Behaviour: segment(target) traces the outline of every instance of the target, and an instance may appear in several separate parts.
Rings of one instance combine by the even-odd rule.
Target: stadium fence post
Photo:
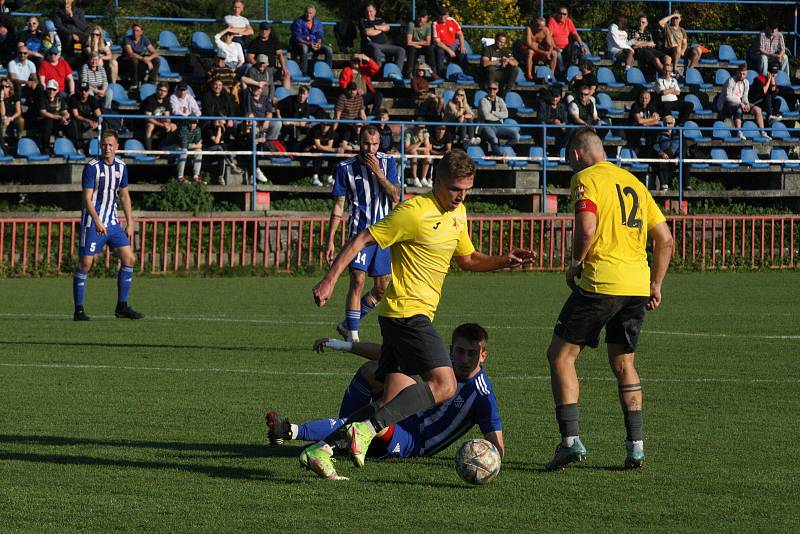
[[[681,126],[679,130],[679,141],[678,164],[678,190],[679,196],[678,209],[682,211],[683,201],[683,179],[684,157],[683,149],[684,145],[684,126]]]
[[[544,0],[540,0],[539,5],[539,16],[542,17],[544,16]]]
[[[405,196],[405,150],[404,143],[405,127],[405,123],[401,124],[400,141],[400,170],[399,174],[400,178],[400,187],[401,191],[400,200],[404,200]]]
[[[542,183],[541,206],[542,213],[547,213],[547,165],[548,161],[547,156],[547,125],[543,122],[542,129],[542,149],[543,147],[542,156],[542,160],[540,163],[542,171]]]
[[[411,11],[411,19],[412,21],[416,21],[416,0],[412,0]]]
[[[267,22],[269,19],[269,0],[264,0],[264,18]]]
[[[257,201],[257,171],[258,167],[257,144],[257,129],[258,123],[255,119],[251,119],[251,176],[252,187],[251,206],[252,211],[256,211]]]

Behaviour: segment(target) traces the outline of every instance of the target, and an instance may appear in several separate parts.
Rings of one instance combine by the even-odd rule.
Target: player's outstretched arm
[[[668,226],[666,222],[661,222],[649,230],[649,234],[654,240],[654,245],[653,264],[651,268],[651,273],[650,296],[647,306],[647,310],[654,310],[660,305],[661,299],[661,289],[674,249],[674,244],[672,236]]]
[[[322,353],[327,349],[348,352],[366,358],[367,360],[378,361],[381,351],[381,345],[365,342],[351,342],[328,338],[322,338],[314,341],[313,350],[318,353]]]
[[[350,239],[336,257],[332,264],[330,269],[319,283],[311,290],[316,304],[320,307],[324,306],[329,299],[335,286],[336,282],[341,274],[355,257],[360,250],[375,243],[375,241],[368,229],[366,229]]]
[[[484,438],[493,444],[497,449],[500,454],[501,460],[504,456],[504,442],[503,435],[502,431],[495,431],[484,434]]]
[[[485,272],[508,268],[515,268],[532,262],[534,257],[532,251],[521,249],[514,249],[506,255],[496,256],[490,256],[477,251],[467,256],[457,256],[456,261],[460,268],[465,270],[479,272]]]

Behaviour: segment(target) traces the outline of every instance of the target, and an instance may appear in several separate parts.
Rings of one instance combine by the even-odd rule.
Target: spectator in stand
[[[338,146],[336,134],[329,122],[317,123],[309,132],[306,143],[308,151],[323,154],[341,154],[345,151],[342,147]],[[332,185],[334,182],[333,176],[337,164],[341,159],[330,157],[315,157],[311,158],[313,168],[312,185],[317,186]],[[320,179],[320,174],[322,171],[324,165],[326,175],[324,184]],[[319,118],[329,118],[324,112]]]
[[[232,149],[232,144],[233,140],[232,136],[233,128],[230,128],[226,125],[231,121],[219,120],[209,121],[202,129],[202,137],[204,150],[209,151],[227,151]],[[234,173],[241,174],[243,171],[239,167],[234,157],[230,155],[222,156],[213,156],[209,158],[211,164],[217,166],[218,182],[219,185],[226,185],[224,173],[224,165],[229,166]]]
[[[317,115],[324,115],[323,110],[317,106],[313,106],[308,103],[309,90],[307,86],[301,84],[296,95],[287,96],[278,102],[275,109],[277,117],[282,119],[282,127],[281,138],[286,146],[293,150],[302,148],[302,140],[308,132],[311,125],[305,120]]]
[[[382,125],[380,128],[380,142],[379,151],[388,154],[394,154],[398,153],[394,138],[394,133],[391,126],[387,123],[390,119],[389,111],[385,108],[380,109],[380,121]]]
[[[19,35],[18,40],[17,49],[24,47],[28,52],[28,59],[34,63],[37,67],[43,60],[42,45],[45,35],[40,26],[39,19],[35,16],[30,16],[27,20],[25,29]]]
[[[241,44],[234,41],[235,35],[231,32],[224,30],[214,36],[215,43],[218,49],[218,54],[225,53],[225,66],[233,69],[237,72],[244,66],[245,62],[244,53]]]
[[[480,129],[480,135],[485,141],[489,143],[492,154],[496,155],[500,155],[499,148],[499,139],[506,139],[508,146],[514,147],[519,141],[520,134],[518,128],[513,128],[502,125],[502,121],[508,117],[508,109],[503,99],[498,95],[499,87],[496,82],[490,82],[487,88],[488,94],[480,100],[478,122],[483,123],[495,123],[491,126],[482,126]]]
[[[657,49],[651,33],[648,29],[649,22],[647,16],[640,16],[638,28],[629,33],[630,37],[629,43],[633,48],[635,52],[635,56],[640,68],[651,67],[660,74],[663,75],[664,67],[663,61],[667,54]]]
[[[253,134],[251,120],[241,122],[233,141],[233,149],[239,151],[251,151]],[[246,169],[246,175],[250,175],[251,184],[253,182],[252,171],[252,160],[250,156],[236,156],[238,166],[242,169]],[[273,148],[265,146],[268,141],[263,129],[257,129],[255,136],[256,136],[256,150],[267,150]],[[258,166],[258,159],[256,159],[255,174],[255,180],[261,183],[269,183],[268,179]],[[251,97],[248,91],[244,96]]]
[[[299,61],[301,70],[304,75],[308,75],[308,69],[309,55],[315,58],[322,55],[327,65],[332,66],[333,51],[331,47],[324,43],[324,29],[321,21],[316,16],[315,6],[308,4],[305,9],[305,14],[294,21],[291,27],[291,34],[290,43],[293,56]]]
[[[437,20],[433,26],[433,37],[436,66],[435,67],[438,76],[444,76],[446,71],[445,60],[456,63],[464,69],[467,69],[467,58],[465,40],[463,32],[459,23],[453,18],[449,16],[449,11],[447,7],[442,7],[438,14]]]
[[[21,7],[25,0],[0,0],[0,58],[5,58],[6,54],[11,54],[16,46],[17,39],[16,32],[16,27],[14,19],[11,13]]]
[[[670,115],[675,111],[679,111],[679,115],[677,122],[682,125],[687,121],[693,110],[692,104],[680,101],[681,90],[679,85],[673,74],[673,68],[669,56],[666,56],[666,61],[663,67],[663,76],[656,79],[656,92],[658,96],[658,106],[659,112],[662,117],[666,117]]]
[[[495,35],[494,43],[484,47],[482,51],[480,61],[483,86],[487,86],[491,82],[497,82],[503,93],[514,89],[516,80],[519,70],[519,63],[514,57],[510,47],[507,47],[507,36],[501,32]]]
[[[44,152],[52,154],[50,142],[50,138],[54,133],[70,137],[73,131],[71,124],[71,118],[65,95],[59,91],[58,81],[51,79],[46,84],[46,91],[39,104],[40,118],[40,139],[39,148]]]
[[[273,71],[273,78],[281,80],[284,88],[291,89],[291,76],[288,70],[285,66],[285,55],[281,46],[273,32],[270,24],[266,22],[261,22],[259,28],[259,35],[254,39],[250,43],[247,50],[246,61],[252,65],[256,65],[258,56],[262,55],[266,55],[268,59],[267,64]]]
[[[750,48],[748,54],[750,63],[753,69],[763,75],[767,75],[770,65],[775,64],[789,77],[789,64],[788,55],[783,34],[779,31],[777,22],[770,22],[765,27],[764,31],[760,33],[758,38]]]
[[[570,18],[568,8],[562,4],[556,12],[555,16],[550,17],[547,24],[556,48],[558,52],[558,71],[565,71],[569,65],[579,64],[581,59],[589,53],[588,49],[582,40],[573,22]]]
[[[209,86],[213,80],[221,80],[224,86],[231,94],[235,94],[235,87],[237,84],[236,70],[226,64],[227,58],[227,54],[222,50],[218,50],[215,60],[215,64],[210,67],[206,74],[206,79],[208,80]],[[270,81],[269,88],[272,89],[271,76],[270,72]]]
[[[42,54],[43,58],[47,51],[52,50],[60,54],[62,50],[61,40],[56,30],[55,24],[50,19],[45,22],[45,27],[46,33],[42,40],[42,44],[40,50]]]
[[[617,62],[624,64],[626,70],[630,69],[634,64],[634,49],[628,44],[627,21],[626,16],[618,15],[615,22],[610,25],[608,29],[606,41],[606,48],[609,55]]]
[[[338,97],[334,113],[334,120],[359,120],[366,121],[367,117],[363,98],[359,93],[357,83],[351,80],[346,87],[343,93]],[[360,131],[360,125],[349,123],[335,123],[333,127],[337,134],[342,147],[349,151],[356,143],[356,137]]]
[[[52,80],[56,81],[60,93],[64,93],[71,96],[75,91],[75,83],[72,74],[72,70],[68,63],[57,53],[52,50],[48,50],[45,55],[45,60],[38,69],[37,73],[40,79],[40,83],[44,86],[48,87],[48,82]]]
[[[100,99],[103,104],[103,109],[110,109],[112,105],[112,92],[110,91],[106,72],[103,68],[99,54],[92,54],[89,58],[89,62],[82,66],[80,73],[80,78],[81,85],[88,85],[89,89],[90,95]]]
[[[414,156],[426,156],[430,155],[431,146],[429,133],[424,123],[422,117],[418,117],[414,126],[406,131],[404,140],[405,154],[411,157],[410,167],[411,169],[411,177],[407,183],[416,187],[431,187],[432,183],[427,177],[431,161],[427,158],[419,158]]]
[[[445,122],[455,122],[462,123],[462,126],[448,127],[455,136],[456,140],[464,146],[480,143],[480,138],[476,137],[475,132],[475,127],[471,124],[475,118],[475,113],[469,105],[466,96],[465,89],[459,88],[455,92],[452,98],[445,108],[445,113],[444,118]]]
[[[61,0],[60,5],[53,10],[51,17],[61,40],[64,44],[62,48],[62,53],[67,56],[71,57],[81,51],[82,45],[86,39],[89,32],[89,26],[85,19],[83,11],[79,8],[74,6],[73,0]]]
[[[8,146],[5,141],[6,135],[12,125],[17,129],[15,138],[20,138],[25,136],[25,121],[23,116],[21,103],[19,98],[16,94],[14,83],[8,79],[0,80],[0,145],[5,151]]]
[[[152,150],[153,146],[153,139],[157,137],[163,139],[177,130],[177,125],[170,120],[169,85],[167,82],[163,81],[158,83],[157,89],[155,93],[149,96],[142,102],[141,109],[142,113],[152,118],[146,119],[144,135],[144,145],[147,150]]]
[[[416,97],[416,105],[415,114],[422,117],[424,121],[432,122],[441,121],[444,110],[444,102],[442,97],[436,94],[435,88],[431,88],[426,77],[427,72],[424,64],[420,64],[411,82],[411,87]]]
[[[245,92],[242,107],[242,111],[245,116],[259,118],[273,118],[275,109],[271,100],[263,91],[261,87],[255,87]],[[265,134],[267,140],[270,141],[279,139],[282,124],[280,120],[274,121],[261,121],[259,125],[259,133]]]
[[[539,103],[538,114],[538,118],[541,124],[552,126],[556,128],[548,128],[547,132],[551,135],[555,135],[557,145],[562,145],[567,131],[562,127],[569,123],[567,108],[558,89],[554,89],[549,91],[545,90]],[[544,133],[542,129],[540,132]]]
[[[179,82],[174,93],[170,97],[169,102],[171,115],[176,116],[200,116],[202,113],[196,100],[188,90],[188,85],[184,82]]]
[[[428,65],[434,67],[436,63],[433,45],[433,26],[429,19],[429,14],[424,8],[417,10],[416,21],[409,22],[406,33],[407,63],[407,74],[410,79],[413,75],[413,71],[417,65],[418,59],[421,60],[423,56]],[[434,72],[434,79],[439,78]]]
[[[592,62],[586,59],[583,59],[580,64],[579,71],[570,83],[570,91],[575,93],[579,84],[589,88],[592,97],[594,97],[596,93],[598,84],[596,75],[594,72],[594,66]]]
[[[71,96],[68,101],[69,109],[72,117],[73,132],[71,136],[78,148],[82,148],[85,144],[85,140],[93,137],[97,137],[98,133],[99,119],[101,112],[100,105],[97,99],[91,95],[91,86],[88,84],[81,84],[80,90]]]
[[[21,101],[27,103],[27,109],[23,109],[23,117],[27,126],[36,124],[40,121],[41,117],[39,110],[39,105],[42,101],[45,94],[45,89],[40,83],[37,75],[31,75],[28,79],[25,85],[21,87]]]
[[[768,124],[783,118],[779,111],[780,103],[778,99],[779,94],[779,89],[776,82],[776,78],[779,68],[779,64],[770,64],[767,75],[761,74],[756,76],[748,92],[748,100],[752,105],[760,107],[767,116]],[[792,90],[787,88],[787,92]]]
[[[377,8],[372,2],[365,5],[365,18],[360,19],[360,27],[362,35],[362,51],[382,65],[387,54],[393,58],[400,71],[403,72],[406,59],[406,53],[403,47],[392,44],[389,36],[390,26],[383,18],[377,16]]]
[[[202,100],[203,104],[203,111],[206,116],[216,116],[229,117],[236,116],[238,110],[235,102],[232,96],[224,86],[223,81],[219,79],[213,79],[210,84],[209,89],[204,96]],[[225,125],[229,128],[233,127],[233,120],[226,120]]]
[[[559,53],[553,40],[552,35],[547,25],[544,17],[538,17],[526,29],[524,41],[521,45],[521,52],[524,58],[526,66],[525,75],[529,81],[534,79],[534,73],[533,66],[541,63],[548,64],[554,74],[557,70]]]
[[[245,7],[241,0],[233,0],[231,8],[231,14],[224,16],[224,21],[227,26],[226,31],[234,35],[234,41],[240,44],[243,49],[246,48],[254,31],[248,19],[242,15]]]
[[[143,33],[143,29],[140,24],[135,23],[131,26],[132,34],[125,37],[123,45],[123,54],[119,59],[122,69],[127,71],[131,80],[134,85],[139,85],[144,78],[139,71],[143,68],[148,72],[147,79],[153,84],[157,79],[160,59],[156,50],[148,39]]]
[[[685,29],[680,26],[682,20],[682,16],[677,10],[671,14],[666,16],[659,20],[658,24],[663,29],[664,39],[665,53],[671,57],[675,75],[678,74],[679,58],[685,58],[687,68],[698,66],[702,53],[699,46],[689,47],[688,35]]]
[[[344,67],[341,72],[339,78],[339,85],[345,91],[351,82],[355,83],[358,90],[358,94],[362,97],[365,110],[365,112],[368,108],[370,116],[376,114],[381,108],[383,100],[383,94],[372,85],[372,79],[381,68],[376,61],[364,54],[354,53],[351,58],[349,65]]]
[[[105,41],[103,28],[96,24],[90,31],[86,41],[83,46],[83,53],[87,61],[95,54],[99,55],[100,59],[100,68],[108,67],[110,75],[110,79],[112,83],[117,83],[119,78],[118,72],[119,68],[118,62],[114,59],[109,44]]]
[[[24,44],[21,44],[17,50],[16,58],[11,60],[8,65],[8,75],[10,80],[19,87],[25,84],[31,75],[37,74],[37,66],[28,58],[29,53]]]
[[[597,113],[597,109],[589,88],[583,84],[579,84],[576,88],[575,95],[568,104],[567,108],[569,123],[572,124],[586,126],[594,126],[600,124],[601,122]]]
[[[264,54],[260,54],[257,58],[256,64],[251,66],[246,74],[242,77],[241,81],[243,89],[252,89],[255,87],[261,87],[263,91],[267,95],[270,100],[274,99],[274,81],[273,72],[269,65],[269,61],[268,56]]]
[[[453,143],[452,136],[445,126],[446,125],[438,124],[433,126],[430,138],[430,154],[433,156],[443,156],[452,149]]]
[[[732,117],[736,128],[739,129],[738,135],[742,140],[746,139],[745,133],[741,130],[744,113],[751,113],[758,127],[763,130],[764,125],[761,107],[755,105],[751,105],[749,101],[749,83],[747,79],[747,65],[741,65],[737,70],[735,75],[728,79],[720,96],[720,100],[722,104],[721,115],[721,119]],[[764,132],[764,136],[770,139],[768,135]]]
[[[177,157],[177,177],[178,181],[184,182],[188,180],[184,173],[186,164],[189,156],[191,155],[193,161],[192,176],[192,180],[196,183],[203,181],[200,175],[202,163],[202,154],[189,151],[200,151],[203,149],[202,132],[198,125],[198,119],[192,119],[187,121],[182,121],[178,129],[178,145],[177,150],[186,151]]]
[[[666,130],[661,131],[658,135],[655,143],[652,148],[657,157],[665,160],[677,158],[680,146],[679,132],[674,129],[676,123],[675,118],[669,115],[664,118],[664,123]],[[656,189],[660,183],[662,191],[667,191],[674,177],[676,167],[675,163],[669,162],[657,163],[655,166],[658,177],[659,184],[653,184]]]
[[[638,94],[637,101],[632,104],[630,109],[629,116],[633,126],[646,127],[655,127],[644,130],[638,129],[628,130],[628,140],[630,147],[636,149],[640,156],[646,157],[646,153],[654,143],[658,131],[655,129],[660,125],[661,117],[652,98],[652,94],[648,89],[643,89]]]

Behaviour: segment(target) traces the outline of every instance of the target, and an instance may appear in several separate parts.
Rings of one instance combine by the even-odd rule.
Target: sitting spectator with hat
[[[71,126],[71,118],[66,99],[63,93],[59,91],[59,86],[57,80],[51,79],[45,85],[45,92],[39,104],[40,116],[40,141],[39,146],[42,151],[52,154],[50,143],[50,138],[54,133],[63,135],[68,137],[72,136],[73,130]]]
[[[245,62],[244,52],[240,43],[234,41],[235,34],[224,29],[213,37],[218,50],[218,54],[225,53],[225,66],[232,68],[237,72],[244,66]]]
[[[37,72],[42,85],[47,86],[49,81],[55,81],[59,92],[70,95],[75,92],[75,82],[72,76],[72,69],[68,63],[63,59],[57,51],[53,49],[49,49],[45,54],[45,60],[40,66]]]
[[[429,83],[426,76],[431,73],[430,69],[425,63],[420,63],[417,68],[411,82],[411,87],[415,94],[416,98],[415,114],[425,121],[441,121],[444,111],[444,102],[442,97],[437,94],[435,88],[430,87]]]
[[[175,93],[172,94],[169,99],[171,114],[175,116],[200,116],[202,113],[196,100],[188,90],[188,85],[184,82],[178,82]]]

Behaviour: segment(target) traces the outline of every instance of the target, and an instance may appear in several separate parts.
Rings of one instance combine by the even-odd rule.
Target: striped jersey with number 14
[[[353,236],[382,219],[391,211],[391,199],[382,189],[375,174],[357,157],[351,157],[339,163],[336,168],[334,186],[331,194],[335,197],[347,197],[350,205],[350,214],[348,226],[348,236]],[[376,157],[383,173],[390,183],[400,185],[395,161],[393,157],[379,152]]]

